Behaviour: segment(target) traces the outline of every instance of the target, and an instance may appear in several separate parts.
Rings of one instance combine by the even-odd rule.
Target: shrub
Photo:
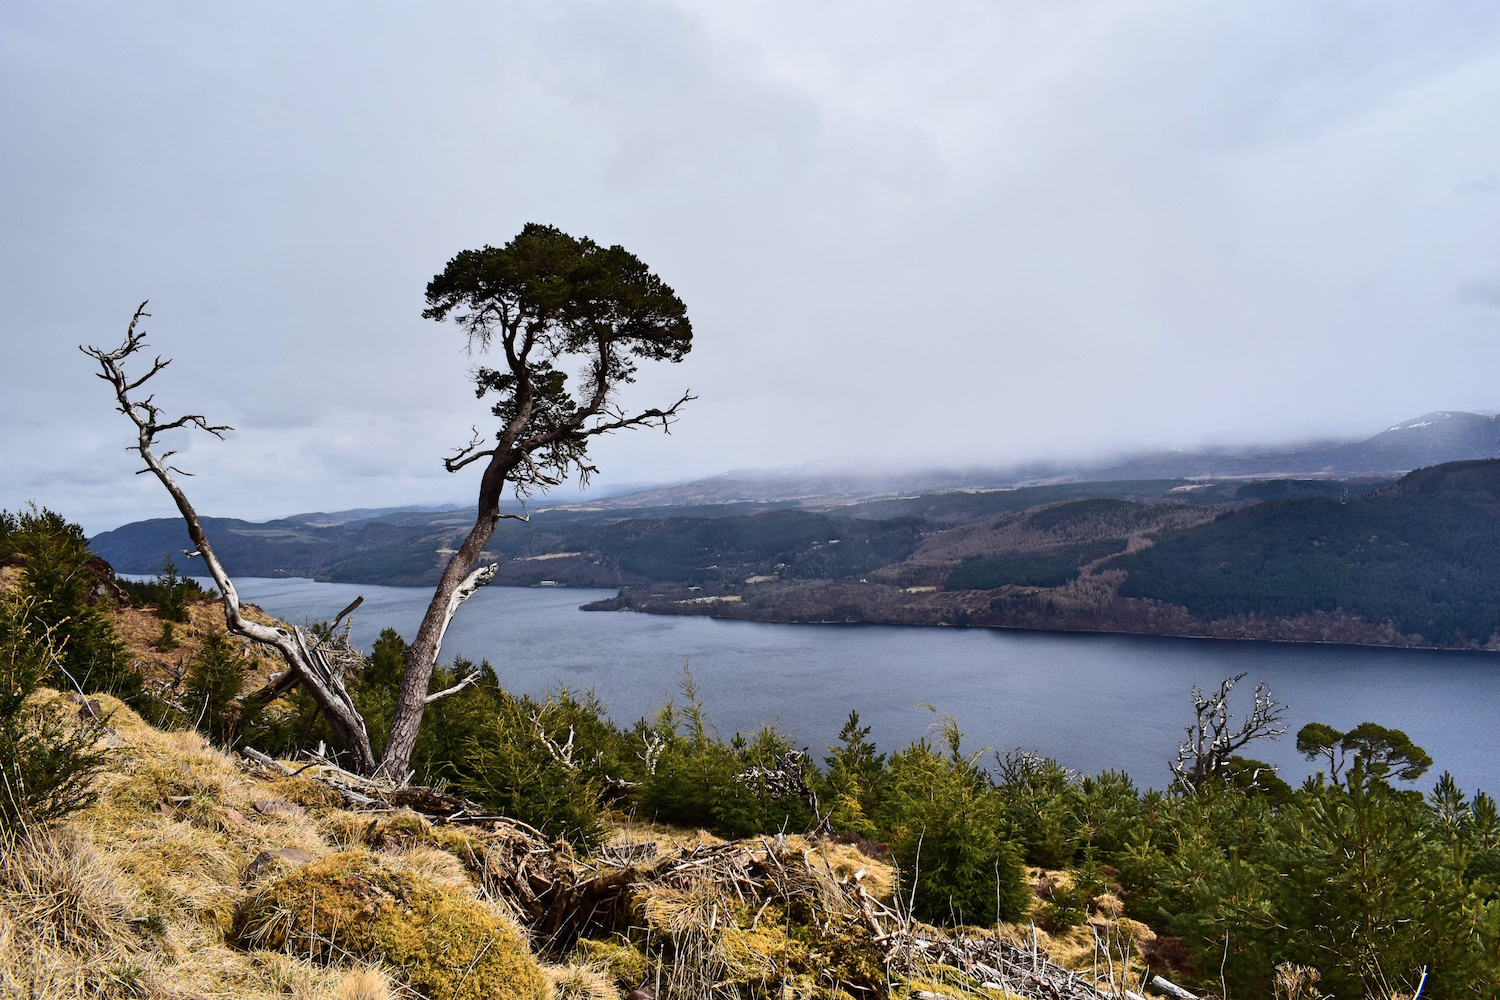
[[[226,746],[232,744],[241,712],[237,697],[244,687],[244,669],[226,633],[214,631],[207,634],[200,648],[189,661],[187,677],[189,710],[197,710],[195,726],[208,732],[213,739]]]
[[[727,784],[715,790],[712,812],[716,829],[729,836],[742,837],[769,830],[807,830],[815,821],[807,802],[810,759],[792,746],[786,734],[774,725],[765,725],[749,740],[738,732],[728,745],[729,763]]]
[[[1058,933],[1079,926],[1088,918],[1088,898],[1085,890],[1074,881],[1067,884],[1053,887],[1037,916],[1037,925],[1050,933]]]
[[[51,635],[56,653],[53,672],[47,678],[54,686],[114,694],[131,703],[142,699],[142,678],[130,666],[111,625],[100,607],[96,586],[112,571],[90,555],[82,528],[50,510],[33,507],[14,516],[0,510],[0,546],[8,558],[19,561],[23,568],[22,591],[35,599],[29,608],[38,629]]]
[[[681,687],[685,704],[669,701],[659,709],[651,725],[637,725],[637,734],[647,747],[646,754],[651,758],[640,795],[640,807],[650,817],[662,821],[707,828],[716,824],[714,811],[716,795],[728,788],[733,772],[733,763],[721,740],[712,734],[691,673],[684,669]]]
[[[205,588],[193,579],[179,576],[175,563],[169,555],[164,558],[162,568],[152,580],[136,581],[121,579],[116,581],[117,586],[137,605],[154,605],[161,619],[182,624],[190,620],[186,606],[192,601],[217,599],[218,595],[214,588]]]
[[[706,828],[728,836],[741,836],[784,829],[805,830],[815,821],[805,797],[810,763],[806,755],[794,750],[785,734],[777,726],[766,726],[750,739],[738,733],[728,744],[710,727],[691,673],[684,670],[682,683],[683,705],[670,702],[660,710],[652,725],[638,725],[636,735],[646,746],[653,763],[641,780],[640,805],[646,814],[661,821]]]
[[[154,605],[158,617],[166,622],[185,623],[190,620],[187,607],[189,601],[206,599],[216,596],[217,592],[203,587],[195,580],[181,577],[171,556],[167,555],[163,561],[162,568],[152,580],[142,581],[118,580],[117,584],[133,602],[139,605]]]
[[[468,743],[458,783],[463,790],[491,808],[521,820],[551,835],[586,849],[596,846],[602,837],[600,822],[603,794],[593,748],[578,740],[578,726],[566,720],[579,714],[576,701],[549,699],[545,704],[499,692],[492,722]]]
[[[883,810],[887,828],[894,832],[893,853],[905,886],[898,891],[911,900],[917,917],[933,922],[983,923],[1022,920],[1030,910],[1032,898],[1018,851],[1004,836],[1001,802],[974,758],[961,756],[961,734],[951,718],[944,720],[943,729],[949,753],[944,756],[924,739],[891,759],[889,797]]]
[[[871,727],[861,726],[858,711],[851,711],[849,718],[839,733],[839,747],[829,747],[830,755],[824,758],[829,772],[820,792],[826,800],[823,804],[833,830],[869,839],[878,838],[879,832],[871,817],[878,812],[879,795],[884,786],[886,759],[884,754],[877,754],[875,745],[869,741]]]
[[[98,719],[67,723],[65,707],[57,702],[46,705],[33,704],[31,697],[49,671],[56,652],[50,634],[39,626],[34,599],[13,591],[0,595],[0,828],[6,829],[59,819],[93,802],[93,778],[103,765],[105,753],[97,746],[101,728]]]
[[[176,649],[180,644],[176,637],[173,622],[164,619],[161,624],[161,631],[154,645],[159,651],[166,652]]]
[[[1088,810],[1088,799],[1069,773],[1053,759],[1019,750],[998,758],[1001,781],[998,789],[1009,835],[1022,851],[1026,861],[1047,868],[1062,868],[1078,854],[1084,832],[1081,815]]]

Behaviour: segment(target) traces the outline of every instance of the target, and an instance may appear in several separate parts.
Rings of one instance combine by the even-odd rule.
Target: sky
[[[636,252],[687,302],[696,337],[688,359],[645,371],[623,402],[654,406],[689,388],[697,396],[673,431],[623,434],[596,445],[600,490],[748,468],[919,469],[1089,458],[1141,450],[1364,437],[1426,411],[1500,408],[1500,4],[1299,2],[673,3],[47,3],[0,7],[0,508],[36,500],[95,530],[174,511],[157,482],[136,475],[129,427],[76,345],[117,345],[134,306],[149,298],[151,348],[175,362],[152,383],[162,406],[235,426],[225,441],[183,434],[173,442],[200,513],[259,519],[313,510],[474,501],[478,471],[446,475],[439,460],[488,417],[472,393],[461,331],[420,318],[426,282],[459,250],[504,242],[533,220]]]

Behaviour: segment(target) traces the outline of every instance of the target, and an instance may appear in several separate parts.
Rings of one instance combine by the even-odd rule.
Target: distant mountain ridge
[[[1157,453],[1093,472],[1096,479],[1187,478],[1340,478],[1400,476],[1415,469],[1453,462],[1500,457],[1500,417],[1460,411],[1439,411],[1399,423],[1363,441],[1346,443],[1318,443],[1296,448],[1259,452]]]
[[[1325,441],[1280,448],[1153,453],[1110,464],[1092,466],[1036,463],[1006,468],[980,468],[899,473],[817,472],[806,470],[746,470],[616,495],[589,505],[604,508],[656,507],[743,502],[811,503],[848,502],[886,496],[1082,482],[1179,479],[1396,478],[1415,469],[1452,462],[1500,457],[1500,416],[1460,411],[1438,411],[1395,424],[1364,440],[1352,442]]]
[[[1180,500],[1199,505],[1241,505],[1265,499],[1361,492],[1415,468],[1500,456],[1500,418],[1446,410],[1396,424],[1363,441],[1321,443],[1278,450],[1156,453],[1097,469],[1042,466],[890,474],[816,471],[740,472],[591,498],[588,503],[533,503],[529,525],[507,520],[488,549],[507,563],[502,582],[526,583],[544,577],[597,586],[619,586],[632,576],[628,565],[610,555],[617,530],[603,526],[627,520],[713,519],[751,515],[788,507],[845,519],[921,518],[935,528],[958,525],[1039,504],[1098,497],[1143,501]],[[446,559],[473,522],[473,507],[450,504],[302,513],[263,523],[205,517],[205,526],[231,572],[260,576],[305,576],[351,582],[421,585],[433,583]],[[169,518],[132,523],[94,537],[92,547],[122,572],[150,573],[161,567],[163,555],[190,547],[180,519]],[[578,554],[572,563],[556,558],[562,551]]]

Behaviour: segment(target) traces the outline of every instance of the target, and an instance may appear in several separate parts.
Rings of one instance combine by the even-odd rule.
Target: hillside
[[[1290,481],[1207,483],[1155,480],[1062,484],[1012,489],[937,493],[845,503],[778,505],[743,503],[653,508],[560,506],[534,509],[528,522],[503,520],[485,551],[501,563],[500,585],[531,585],[545,578],[577,586],[615,587],[650,582],[702,583],[707,577],[724,583],[797,565],[801,577],[846,575],[904,559],[912,547],[895,536],[929,533],[1064,500],[1103,498],[1145,502],[1169,500],[1200,506],[1253,503],[1270,496],[1335,496],[1374,488],[1375,482]],[[247,576],[300,576],[340,582],[394,585],[432,585],[446,557],[473,521],[469,510],[396,510],[306,514],[264,523],[204,517],[205,530],[231,573]],[[188,542],[179,519],[156,519],[129,524],[90,538],[91,548],[123,573],[156,573],[167,554],[178,555]],[[806,550],[834,538],[863,554],[808,559]]]
[[[618,589],[618,596],[589,607],[797,622],[841,621],[972,625],[1468,648],[1487,645],[1500,624],[1500,580],[1488,570],[1500,556],[1494,512],[1500,505],[1500,461],[1478,461],[1422,469],[1399,480],[1128,480],[926,494],[815,507],[744,504],[644,509],[551,508],[535,511],[528,522],[504,521],[485,552],[500,564],[496,584],[527,586],[546,580],[566,585]],[[204,525],[231,570],[241,575],[304,576],[341,582],[430,585],[468,525],[468,512],[407,510],[304,515],[260,524],[209,517]],[[135,523],[91,539],[92,548],[125,572],[152,573],[180,542],[181,522],[161,520]]]
[[[1294,790],[1265,766],[1204,736],[1179,754],[1178,782],[1165,792],[1142,790],[1118,770],[1080,777],[1038,753],[967,748],[956,718],[935,716],[930,736],[881,754],[854,710],[819,759],[774,724],[728,736],[713,725],[692,674],[651,717],[622,727],[589,692],[508,693],[482,664],[475,684],[454,685],[465,663],[440,666],[429,690],[454,689],[427,707],[407,782],[348,773],[315,702],[301,689],[264,697],[270,663],[225,632],[211,598],[189,583],[119,583],[60,514],[28,510],[0,519],[0,752],[0,992],[33,998],[303,1000],[749,1000],[771,996],[827,1000],[1087,1000],[1149,990],[1145,966],[1201,993],[1287,997],[1314,981],[1331,996],[1494,995],[1500,890],[1500,814],[1489,795],[1468,796],[1444,773],[1428,796],[1408,789],[1434,762],[1402,733],[1368,722],[1345,734],[1317,722],[1298,733],[1332,769]],[[943,558],[988,558],[1000,544],[1034,552],[1126,531],[1129,549],[1201,508],[1094,500],[1028,510],[932,550]],[[329,656],[375,744],[387,733],[407,646],[387,629],[361,657],[342,633],[312,625],[302,639]],[[1396,495],[1444,495],[1470,484],[1487,491],[1487,469],[1411,478]],[[1259,687],[1253,712],[1264,735],[1279,711]],[[1228,719],[1229,678],[1212,700]],[[1091,562],[1066,587],[1102,575]]]
[[[900,900],[891,846],[858,836],[787,832],[788,818],[760,817],[740,839],[635,818],[636,804],[604,797],[592,782],[557,788],[574,744],[550,743],[538,715],[509,741],[556,753],[549,773],[497,771],[428,787],[361,777],[338,768],[315,728],[301,728],[284,762],[247,745],[276,736],[251,724],[251,697],[233,696],[223,710],[188,712],[159,728],[124,700],[102,691],[66,695],[44,687],[0,707],[0,740],[32,730],[33,752],[84,763],[65,802],[29,787],[0,812],[0,995],[33,998],[300,1000],[676,1000],[797,996],[815,1000],[1018,997],[1086,1000],[1119,976],[1141,979],[1154,932],[1125,915],[1109,884],[1073,890],[1069,871],[1015,868],[1007,898],[1020,922],[942,927],[917,921]],[[252,689],[268,681],[265,661],[226,637],[213,601],[194,596],[177,622],[179,643],[168,651],[152,641],[173,621],[144,606],[115,603],[96,590],[91,610],[146,682],[132,701],[153,712],[197,695],[206,662]],[[26,652],[34,598],[48,568],[32,523],[0,580],[0,659],[13,666]],[[599,814],[589,839],[548,837],[561,815],[548,810],[570,794]],[[533,824],[455,794],[459,786],[515,796],[514,780],[547,794],[545,800],[519,798]],[[492,686],[467,690],[479,726],[502,722],[506,697]],[[371,686],[381,680],[381,638],[375,654],[347,677],[369,714]],[[717,797],[765,802],[797,793],[761,792],[727,769]],[[568,702],[587,742],[609,723]],[[979,898],[996,906],[995,870],[984,865]],[[742,751],[717,741],[707,750],[745,768]],[[1065,889],[1079,911],[1062,921],[1053,915]],[[621,782],[614,794],[647,795],[642,782]],[[18,763],[0,761],[13,793]],[[944,871],[941,857],[927,856],[923,872]],[[793,830],[815,826],[798,806]],[[657,770],[670,773],[671,751]]]
[[[1194,529],[1169,533],[1151,548],[1114,561],[1111,565],[1129,574],[1119,594],[1179,605],[1205,621],[1245,614],[1284,618],[1319,612],[1351,614],[1373,622],[1391,622],[1403,633],[1440,645],[1487,645],[1500,622],[1500,462],[1468,462],[1417,471],[1384,491],[1343,502],[1319,500],[1268,503],[1227,515]]]
[[[869,622],[966,625],[1453,648],[1493,647],[1500,622],[1500,476],[1500,461],[1479,461],[1421,469],[1380,490],[1331,488],[1325,495],[1296,495],[1295,483],[1236,484],[1234,501],[1211,506],[1098,498],[1040,505],[1025,512],[931,531],[908,557],[865,574],[809,581],[783,575],[692,594],[661,585],[632,589],[589,607],[794,622]],[[1222,484],[1191,491],[1199,501],[1212,499]]]
[[[748,471],[600,496],[585,503],[535,506],[529,530],[507,521],[487,550],[503,561],[579,550],[586,558],[544,567],[520,565],[503,569],[499,582],[522,585],[553,578],[576,585],[618,586],[660,577],[631,571],[610,553],[583,551],[596,540],[577,537],[578,529],[627,521],[744,516],[784,508],[869,520],[914,516],[942,528],[1068,499],[1177,499],[1199,504],[1234,503],[1315,493],[1341,497],[1345,486],[1361,493],[1371,481],[1388,480],[1423,466],[1500,457],[1500,417],[1446,410],[1398,423],[1364,440],[1290,447],[1148,454],[1102,465],[1075,464],[894,474]],[[340,582],[429,586],[439,577],[442,555],[473,521],[469,508],[379,508],[300,514],[264,523],[208,517],[204,525],[233,573],[261,576],[302,576]],[[150,573],[159,568],[164,554],[179,552],[187,543],[179,521],[170,518],[131,523],[92,538],[92,546],[123,573]],[[709,543],[703,566],[719,562]]]

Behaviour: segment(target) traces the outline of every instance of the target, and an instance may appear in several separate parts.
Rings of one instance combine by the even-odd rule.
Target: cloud
[[[0,453],[8,462],[0,506],[48,495],[104,526],[167,507],[132,471],[123,424],[73,346],[118,340],[133,305],[151,295],[153,345],[177,360],[160,382],[165,405],[235,423],[229,442],[193,442],[187,451],[206,510],[241,515],[470,497],[473,481],[436,473],[436,459],[487,416],[467,385],[461,336],[420,318],[424,283],[459,249],[505,241],[527,221],[544,221],[637,251],[687,300],[698,336],[684,364],[643,373],[630,398],[649,404],[691,387],[699,397],[672,435],[626,434],[597,446],[605,484],[823,461],[888,466],[995,463],[1132,449],[1363,434],[1429,409],[1492,409],[1500,344],[1482,335],[1488,284],[1453,295],[1493,269],[1500,201],[1484,195],[1500,160],[1500,134],[1479,127],[1500,97],[1500,8],[1478,2],[1429,7],[1073,3],[1064,5],[568,2],[502,5],[266,5],[229,9],[93,4],[12,6],[0,15],[0,255]]]
[[[1474,195],[1483,196],[1493,194],[1500,190],[1500,174],[1493,171],[1483,177],[1462,181],[1455,186],[1455,193],[1462,195]]]
[[[1500,308],[1500,278],[1472,281],[1460,287],[1459,296],[1465,302]]]

